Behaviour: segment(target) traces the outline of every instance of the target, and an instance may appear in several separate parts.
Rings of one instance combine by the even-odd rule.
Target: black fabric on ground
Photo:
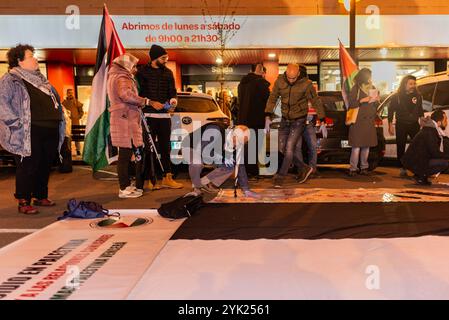
[[[235,204],[209,204],[202,208],[193,216],[185,221],[171,239],[200,239],[205,240],[228,239],[246,240],[261,239],[333,239],[356,238],[384,238],[413,237],[429,235],[449,236],[449,230],[449,203],[437,202],[439,203],[322,203],[306,204],[302,203],[274,204],[247,204],[243,203]]]

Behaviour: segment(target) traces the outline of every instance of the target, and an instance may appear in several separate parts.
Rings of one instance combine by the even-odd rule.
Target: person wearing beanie
[[[159,141],[159,146],[158,151],[161,157],[161,161],[164,168],[164,175],[160,186],[154,185],[150,181],[150,189],[155,190],[163,187],[176,189],[183,188],[182,184],[175,182],[171,171],[170,150],[171,120],[170,115],[175,109],[177,105],[177,97],[174,77],[172,71],[165,66],[168,60],[167,51],[162,47],[158,45],[152,45],[149,51],[150,60],[148,64],[139,67],[136,75],[136,79],[139,85],[140,90],[139,95],[147,98],[151,101],[149,106],[146,106],[143,110],[147,117],[147,121],[150,128],[153,139]],[[148,157],[145,165],[149,166],[150,157]],[[170,105],[169,109],[163,107],[165,105]]]

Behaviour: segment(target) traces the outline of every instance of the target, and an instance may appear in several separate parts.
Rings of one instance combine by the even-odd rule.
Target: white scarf
[[[431,121],[433,122],[438,133],[440,138],[440,151],[443,152],[444,152],[444,150],[443,137],[446,136],[445,132],[442,130],[434,120]]]

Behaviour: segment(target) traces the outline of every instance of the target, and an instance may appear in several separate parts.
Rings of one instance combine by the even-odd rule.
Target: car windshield
[[[216,103],[212,100],[205,98],[187,96],[189,97],[182,96],[178,96],[178,105],[175,112],[203,113],[207,113],[217,111],[218,107]]]
[[[447,109],[449,106],[449,81],[442,81],[437,83],[433,106],[434,109],[438,109],[442,108]]]

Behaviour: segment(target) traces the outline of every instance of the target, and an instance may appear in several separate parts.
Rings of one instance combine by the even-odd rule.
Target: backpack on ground
[[[171,219],[179,219],[183,218],[190,217],[202,206],[204,205],[203,199],[201,195],[185,195],[174,200],[163,204],[161,206],[158,210],[158,213],[163,217]]]
[[[62,220],[67,218],[88,219],[102,218],[109,215],[109,210],[102,207],[102,205],[92,201],[79,201],[75,199],[71,199],[67,204],[67,209],[62,216],[57,219]]]

